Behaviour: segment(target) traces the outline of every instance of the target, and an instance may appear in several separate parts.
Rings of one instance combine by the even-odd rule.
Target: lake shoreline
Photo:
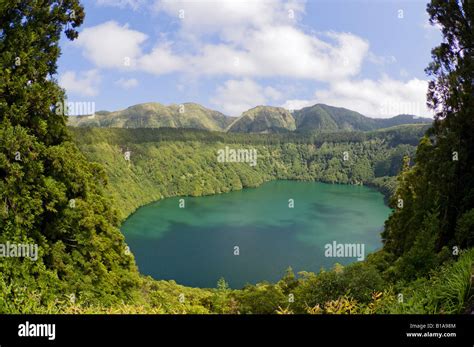
[[[282,271],[290,266],[298,272],[305,270],[316,272],[322,267],[329,269],[336,263],[347,265],[357,260],[351,255],[339,254],[335,257],[328,257],[324,248],[326,244],[361,245],[365,256],[381,248],[380,230],[390,211],[383,202],[383,195],[372,187],[336,184],[297,180],[273,180],[254,189],[235,190],[233,194],[217,194],[205,196],[183,198],[177,196],[153,203],[140,209],[125,222],[121,230],[135,258],[141,273],[162,280],[168,278],[187,286],[205,288],[214,287],[219,278],[223,277],[230,283],[232,288],[241,288],[247,283],[258,283],[264,281],[275,282],[283,275]]]
[[[181,195],[175,195],[163,196],[159,199],[146,202],[136,208],[122,219],[120,221],[120,228],[126,220],[136,213],[137,210],[143,207],[165,199],[172,198],[182,198],[195,197],[214,196],[219,195],[226,194],[247,189],[251,189],[258,188],[267,183],[275,181],[284,181],[307,182],[311,182],[327,184],[331,185],[358,186],[363,186],[368,187],[377,191],[381,193],[384,197],[384,204],[389,207],[388,200],[390,199],[390,195],[380,186],[377,185],[370,182],[363,182],[363,184],[353,184],[334,182],[329,182],[313,180],[295,179],[284,179],[276,178],[270,180],[264,181],[260,184],[255,186],[242,186],[242,188],[238,189],[231,190],[226,192],[222,192],[211,194],[204,194],[199,196],[195,196],[187,194]]]

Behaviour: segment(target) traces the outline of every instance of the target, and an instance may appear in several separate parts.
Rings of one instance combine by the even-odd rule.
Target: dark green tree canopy
[[[52,1],[28,0],[0,1],[0,122],[8,122],[13,125],[22,125],[46,144],[56,144],[62,141],[66,135],[65,125],[66,121],[65,115],[55,111],[56,104],[63,101],[64,95],[60,87],[56,84],[55,77],[57,66],[57,60],[60,54],[59,42],[62,32],[71,40],[79,36],[75,28],[82,24],[84,17],[84,11],[78,0],[56,0]]]
[[[56,83],[57,60],[60,54],[59,42],[62,33],[71,40],[78,36],[76,29],[83,21],[84,11],[78,0],[13,0],[0,2],[0,243],[17,242],[38,245],[39,255],[37,262],[22,258],[0,258],[0,287],[14,289],[2,293],[1,302],[21,302],[17,288],[26,288],[33,293],[41,293],[42,303],[60,298],[71,293],[90,301],[99,296],[104,303],[129,296],[129,289],[136,285],[138,273],[132,256],[127,254],[123,237],[117,227],[118,221],[115,210],[103,191],[106,178],[102,168],[87,161],[70,138],[66,125],[66,117],[63,112],[56,112],[57,104],[63,102],[64,92]]]
[[[402,268],[421,268],[415,264],[422,258],[433,259],[426,254],[427,250],[437,255],[441,262],[448,254],[453,255],[452,249],[472,247],[474,224],[471,217],[474,209],[474,109],[474,2],[469,0],[432,0],[427,7],[431,23],[440,26],[443,36],[443,42],[432,50],[432,61],[426,71],[431,78],[427,95],[428,105],[435,113],[434,125],[427,133],[418,146],[414,168],[404,168],[399,178],[399,187],[396,198],[403,200],[403,207],[396,210],[386,223],[384,234],[385,249],[399,256],[408,255],[401,263]]]

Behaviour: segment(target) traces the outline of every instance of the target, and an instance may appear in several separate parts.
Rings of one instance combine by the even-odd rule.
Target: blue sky
[[[430,60],[430,49],[440,43],[441,37],[438,28],[428,25],[425,1],[376,1],[338,0],[334,1],[264,0],[260,1],[238,0],[205,1],[135,0],[83,0],[87,18],[80,29],[79,39],[73,42],[62,40],[62,55],[59,61],[58,81],[66,89],[69,102],[94,102],[96,110],[118,110],[142,102],[159,102],[164,104],[192,102],[235,116],[252,107],[263,104],[296,109],[319,102],[352,109],[369,116],[383,118],[402,113],[431,116],[425,105],[427,80],[424,71]]]

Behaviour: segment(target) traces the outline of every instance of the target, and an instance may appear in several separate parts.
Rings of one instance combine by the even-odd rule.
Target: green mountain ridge
[[[391,118],[381,119],[367,117],[357,112],[348,109],[319,104],[297,110],[292,113],[288,110],[281,107],[267,106],[257,106],[242,113],[240,117],[230,117],[195,103],[173,104],[166,106],[159,103],[145,103],[128,107],[127,109],[112,112],[104,111],[97,112],[93,115],[79,116],[70,116],[68,122],[70,126],[87,127],[145,128],[189,128],[215,131],[239,133],[256,133],[315,132],[352,131],[370,131],[405,124],[428,124],[433,121],[429,118],[420,118],[410,115],[399,115]]]
[[[318,104],[301,109],[294,112],[297,128],[300,131],[370,131],[399,125],[412,124],[426,124],[431,123],[431,119],[427,118],[422,118],[411,115],[399,115],[389,118],[373,118],[367,117],[357,112],[344,108],[335,107],[322,104]]]
[[[229,132],[242,132],[246,133],[255,132],[260,133],[283,132],[296,130],[296,124],[294,118],[289,111],[281,107],[263,106],[258,106],[256,107],[244,112],[228,129]]]
[[[111,112],[105,111],[98,112],[94,115],[68,117],[69,125],[74,126],[118,127],[119,128],[158,128],[163,127],[204,129],[218,131],[224,131],[233,120],[233,118],[216,111],[208,109],[196,103],[173,104],[166,106],[159,103],[145,103],[128,107],[123,110]]]

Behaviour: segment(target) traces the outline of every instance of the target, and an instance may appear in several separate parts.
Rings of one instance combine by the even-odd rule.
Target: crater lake
[[[365,256],[381,247],[381,233],[384,223],[391,210],[384,204],[383,195],[374,189],[362,186],[329,184],[297,181],[271,181],[259,187],[217,195],[201,197],[181,197],[169,198],[141,207],[124,222],[121,229],[142,273],[156,279],[173,280],[182,285],[201,287],[214,287],[222,276],[232,288],[241,288],[247,283],[253,284],[264,281],[276,282],[283,276],[286,269],[291,266],[295,272],[304,271],[318,272],[322,267],[328,269],[336,263],[345,264],[357,261],[357,257],[328,257],[326,250],[328,244],[356,244],[364,246]],[[180,207],[180,199],[184,199],[184,208]]]

